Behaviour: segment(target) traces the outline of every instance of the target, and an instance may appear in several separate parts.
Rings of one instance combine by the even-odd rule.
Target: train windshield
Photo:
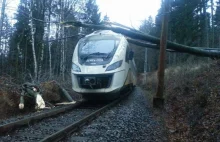
[[[110,37],[106,36],[107,37],[99,36],[94,36],[96,37],[92,37],[82,40],[79,44],[79,48],[78,52],[79,58],[83,61],[81,62],[87,63],[92,61],[94,64],[94,62],[98,63],[99,62],[103,62],[107,61],[113,57],[116,50],[118,46],[120,40],[119,39],[114,37]],[[91,59],[93,60],[90,60]],[[97,60],[94,60],[95,59]]]

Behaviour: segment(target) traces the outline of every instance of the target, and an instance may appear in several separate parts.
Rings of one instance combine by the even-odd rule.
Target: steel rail
[[[29,125],[31,123],[42,120],[43,119],[57,115],[61,113],[63,113],[72,109],[80,105],[82,105],[80,104],[84,102],[83,101],[79,101],[74,104],[72,104],[68,106],[60,108],[53,110],[43,113],[33,116],[26,118],[16,121],[1,125],[0,126],[0,135],[2,135],[15,129],[22,126]]]
[[[125,98],[130,93],[132,92],[129,92],[127,93],[118,99],[114,101],[109,104],[106,105],[100,109],[88,115],[82,119],[76,122],[75,122],[55,133],[46,137],[42,140],[39,142],[52,142],[50,141],[56,142],[63,139],[66,136],[76,131],[83,126],[97,117],[102,113],[111,107],[115,105]]]

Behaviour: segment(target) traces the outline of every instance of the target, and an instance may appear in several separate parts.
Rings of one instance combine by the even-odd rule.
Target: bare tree
[[[44,56],[44,48],[45,46],[44,39],[48,38],[47,37],[47,33],[46,35],[44,31],[44,33],[41,49],[40,54],[40,58],[38,71],[38,75],[40,75],[42,72],[42,67]],[[43,19],[41,20],[45,21],[45,1],[38,1],[40,2],[40,6],[41,10],[40,11],[43,16]],[[44,26],[45,28],[45,25]]]
[[[37,79],[37,62],[35,48],[35,39],[34,34],[35,36],[35,30],[36,30],[33,23],[33,11],[32,10],[33,0],[31,0],[30,5],[30,22],[31,30],[32,44],[32,49],[34,64],[34,78]]]
[[[4,19],[5,13],[6,0],[3,0],[2,5],[1,14],[0,27],[0,48],[1,46],[1,41],[2,31]]]
[[[3,68],[3,58],[2,60],[3,56],[3,48],[2,45],[3,47],[2,43],[3,45],[2,41],[1,36],[2,38],[2,32],[4,20],[5,14],[5,12],[6,0],[3,0],[2,5],[1,13],[0,26],[0,43],[1,55],[0,53],[1,57],[1,65]]]
[[[52,61],[51,57],[52,59],[51,50],[51,42],[49,42],[50,36],[50,29],[51,23],[50,25],[51,13],[51,8],[52,0],[49,1],[48,12],[48,16],[47,21],[48,19],[47,26],[47,35],[48,33],[47,38],[48,45],[49,57],[49,75],[50,79],[52,75]]]
[[[64,46],[65,48],[64,43],[65,45],[64,40],[61,40],[61,49],[60,47],[61,51],[61,55],[60,66],[60,71],[63,81],[64,79],[64,74],[65,66],[64,61],[65,51]],[[64,6],[65,8],[64,2],[60,0],[61,7],[61,11],[60,16],[61,14],[60,18],[60,22],[62,22],[64,19]],[[61,24],[60,31],[61,38],[64,38],[64,33],[65,35],[64,30],[64,26],[62,25]]]
[[[206,0],[201,1],[203,2],[203,11],[205,23],[204,30],[204,37],[205,35],[204,43],[205,41],[204,46],[209,47],[209,21],[207,11],[207,4]]]
[[[213,0],[211,0],[211,20],[212,26],[211,39],[211,48],[215,47],[214,46],[214,13],[213,15],[214,9],[214,5]]]

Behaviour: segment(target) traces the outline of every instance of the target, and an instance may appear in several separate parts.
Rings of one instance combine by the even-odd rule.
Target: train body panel
[[[72,80],[72,89],[76,92],[82,94],[86,98],[92,97],[98,94],[99,98],[101,96],[109,96],[110,99],[113,91],[115,93],[121,92],[119,91],[126,86],[131,85],[136,85],[136,69],[133,57],[133,52],[130,48],[128,43],[125,37],[120,34],[117,34],[111,31],[103,30],[105,31],[97,31],[85,37],[78,42],[75,49],[73,54],[71,74]]]

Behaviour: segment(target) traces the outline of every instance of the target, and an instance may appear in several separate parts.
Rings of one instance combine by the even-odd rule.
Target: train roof
[[[95,31],[92,33],[86,36],[87,37],[95,36],[100,35],[110,35],[118,37],[123,37],[123,35],[116,33],[110,30],[98,30],[96,31]]]

